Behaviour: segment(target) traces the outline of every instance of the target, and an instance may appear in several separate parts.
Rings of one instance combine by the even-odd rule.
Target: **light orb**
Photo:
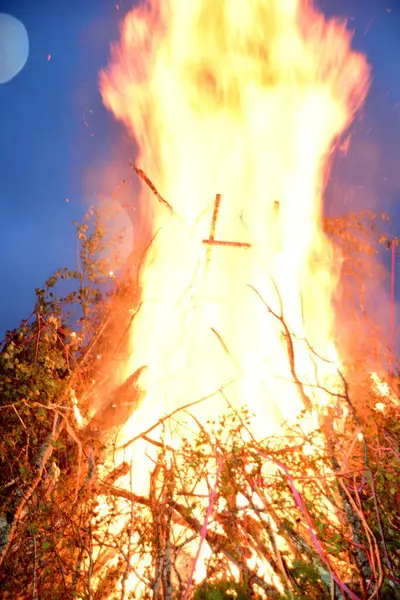
[[[26,29],[22,22],[10,15],[5,13],[0,13],[0,84],[6,83],[12,80],[22,69],[25,65],[27,61],[29,53],[29,41]]]

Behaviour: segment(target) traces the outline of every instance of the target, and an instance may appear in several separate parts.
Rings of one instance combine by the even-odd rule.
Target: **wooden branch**
[[[273,282],[280,302],[281,311],[279,315],[273,311],[257,289],[251,285],[248,286],[255,292],[270,314],[274,316],[281,324],[283,329],[283,333],[286,342],[288,354],[290,369],[293,379],[306,410],[311,411],[312,409],[312,404],[311,400],[304,390],[303,384],[299,379],[296,372],[296,368],[294,347],[292,338],[292,334],[289,329],[289,327],[284,318],[281,298],[275,282]]]
[[[23,495],[15,509],[12,522],[8,529],[3,533],[3,537],[0,540],[0,568],[6,557],[15,535],[18,524],[23,519],[25,506],[34,493],[42,478],[45,467],[54,450],[54,444],[57,440],[64,426],[65,422],[63,418],[60,414],[56,414],[54,423],[53,430],[49,435],[46,441],[41,447],[35,459],[34,463],[37,469],[35,476],[28,489]]]
[[[171,214],[175,214],[173,208],[168,201],[163,198],[156,188],[152,182],[143,170],[139,168],[135,165],[129,161],[129,165],[137,174],[151,190],[161,204],[165,206]]]
[[[264,590],[270,600],[278,600],[281,596],[279,592],[272,586],[267,583],[249,568],[244,560],[233,550],[231,542],[224,535],[208,530],[205,535],[205,539],[209,545],[213,552],[222,554],[234,565],[240,570],[249,582],[258,586]],[[175,523],[184,527],[188,527],[197,534],[201,535],[203,524],[189,514],[186,507],[174,501],[171,506],[173,510],[172,519]],[[100,492],[110,495],[123,498],[131,502],[135,502],[151,508],[151,502],[149,498],[135,494],[129,491],[120,488],[104,486]]]
[[[169,419],[179,412],[183,412],[188,409],[199,404],[208,400],[217,395],[222,393],[224,389],[233,383],[233,379],[225,385],[213,392],[199,399],[186,404],[179,407],[161,418],[155,423],[146,430],[136,436],[124,444],[116,447],[116,450],[121,450],[125,449],[136,441],[140,439],[144,439],[146,435],[164,423]]]

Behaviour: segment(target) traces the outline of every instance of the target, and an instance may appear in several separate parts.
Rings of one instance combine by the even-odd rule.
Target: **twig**
[[[130,510],[130,520],[128,532],[128,539],[127,543],[128,547],[127,549],[127,553],[125,557],[126,566],[123,574],[122,581],[121,600],[125,600],[127,590],[126,589],[127,582],[131,567],[132,540],[134,529],[134,505],[135,504],[131,503]],[[132,489],[132,470],[130,470],[130,483]]]
[[[338,576],[333,571],[328,557],[324,551],[320,542],[315,533],[316,528],[302,498],[300,493],[295,486],[294,481],[287,467],[282,463],[273,457],[269,457],[259,450],[256,452],[265,458],[270,458],[285,474],[295,502],[298,507],[306,519],[309,530],[309,533],[317,552],[325,565],[327,566],[328,570],[335,582],[343,592],[346,592],[352,600],[361,600],[360,597],[350,590],[346,584],[340,580]]]
[[[75,433],[67,418],[64,416],[64,420],[68,434],[77,445],[78,449],[78,458],[77,473],[76,478],[75,493],[73,501],[73,505],[75,503],[78,497],[79,488],[80,480],[81,466],[83,449],[82,451],[82,444],[81,442]]]
[[[278,600],[281,596],[279,592],[272,586],[267,583],[249,568],[246,563],[229,548],[229,542],[226,537],[220,534],[213,532],[208,529],[205,536],[205,539],[214,552],[223,554],[226,558],[242,572],[244,577],[250,582],[252,582],[264,590],[268,596],[270,600]],[[176,523],[185,527],[189,527],[192,531],[201,536],[202,526],[199,521],[190,515],[186,507],[174,501],[173,506],[172,520]],[[137,502],[145,506],[150,507],[150,502],[149,498],[135,494],[125,489],[105,486],[101,491],[107,494],[123,498],[131,502]]]
[[[35,361],[36,363],[38,359],[39,347],[40,337],[41,331],[40,322],[41,316],[39,311],[37,308],[36,312],[37,320],[37,331],[35,347]]]
[[[282,325],[287,346],[290,369],[292,376],[304,405],[307,410],[312,410],[312,404],[311,400],[305,392],[302,384],[298,378],[296,371],[295,356],[294,348],[292,339],[292,335],[284,318],[281,297],[274,281],[273,283],[278,294],[281,310],[280,315],[279,315],[273,311],[257,289],[251,285],[248,287],[253,290],[266,308],[268,312],[276,318]]]
[[[204,521],[201,529],[200,536],[200,540],[196,554],[193,563],[190,575],[188,579],[182,600],[187,600],[193,580],[193,578],[197,563],[201,552],[202,546],[207,534],[208,524],[217,495],[217,491],[219,483],[219,479],[223,465],[223,461],[222,456],[218,462],[218,466],[213,489],[211,491]]]
[[[12,407],[17,415],[18,418],[22,424],[25,430],[27,430],[27,428],[22,419],[20,415],[19,414],[18,410],[16,409],[15,404],[12,404]]]
[[[64,426],[65,422],[60,415],[56,414],[52,432],[48,437],[47,441],[43,444],[35,460],[35,464],[37,468],[36,475],[28,489],[23,495],[17,506],[13,516],[13,520],[5,538],[0,553],[0,568],[4,561],[15,535],[18,524],[22,518],[25,507],[36,489],[42,478],[45,467],[54,450],[54,444],[57,440]]]
[[[167,200],[164,199],[159,193],[154,185],[143,170],[139,168],[133,163],[129,162],[129,165],[147,185],[162,205],[164,205],[173,216],[174,210]]]
[[[60,555],[59,554],[55,545],[54,546],[53,548],[57,558],[57,561],[59,565],[63,582],[65,591],[67,594],[68,590],[65,575],[63,566]]]
[[[143,432],[139,434],[124,444],[116,448],[117,450],[126,449],[130,445],[136,441],[142,438],[152,431],[176,414],[180,412],[204,402],[221,393],[221,391],[229,386],[233,381],[229,382],[221,388],[212,393],[197,400],[181,406],[176,409],[170,413],[160,419],[153,425]]]
[[[32,583],[32,600],[38,600],[38,598],[36,586],[36,579],[37,559],[37,552],[36,537],[34,534],[33,538],[34,556],[33,574]]]

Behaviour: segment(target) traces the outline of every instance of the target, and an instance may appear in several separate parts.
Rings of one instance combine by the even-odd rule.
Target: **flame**
[[[321,229],[322,198],[331,157],[339,135],[348,127],[367,90],[369,71],[363,56],[350,50],[351,34],[338,21],[329,21],[299,0],[254,0],[243,2],[199,0],[170,0],[160,3],[153,1],[143,3],[127,15],[122,25],[120,42],[112,47],[111,63],[101,74],[101,92],[105,105],[127,126],[138,146],[138,164],[146,171],[173,208],[172,214],[145,187],[140,194],[141,211],[155,237],[142,270],[142,304],[131,331],[131,354],[127,367],[127,376],[143,365],[147,366],[141,380],[146,396],[137,426],[200,398],[213,395],[199,410],[203,417],[220,412],[226,399],[234,406],[249,404],[263,430],[299,413],[305,403],[293,381],[293,370],[287,357],[290,351],[299,380],[315,383],[315,368],[310,349],[333,362],[325,370],[334,372],[338,358],[334,342],[334,317],[331,300],[338,276],[331,246]],[[215,225],[215,240],[250,245],[214,245],[211,224],[216,193],[223,194]],[[221,403],[214,392],[225,389]],[[293,348],[288,348],[288,332],[293,336]]]
[[[126,365],[126,378],[145,365],[139,381],[145,399],[125,428],[126,439],[139,434],[166,414],[197,402],[191,409],[205,421],[225,411],[228,404],[236,408],[246,404],[255,415],[253,433],[263,437],[306,408],[322,406],[329,400],[319,386],[334,380],[340,358],[335,342],[332,300],[339,274],[333,250],[322,229],[323,194],[333,154],[363,101],[369,82],[369,69],[364,57],[351,50],[351,35],[342,22],[327,20],[308,3],[297,0],[163,0],[150,0],[135,7],[123,20],[120,41],[112,46],[110,65],[99,75],[103,103],[127,127],[138,147],[137,163],[167,201],[159,201],[148,186],[143,186],[139,196],[140,212],[152,239],[140,271],[141,303],[130,332],[131,353]],[[176,427],[168,439],[180,437]],[[141,440],[140,457],[144,456],[145,441]]]
[[[78,428],[82,428],[84,424],[84,421],[81,412],[79,408],[79,403],[74,389],[72,388],[71,387],[70,393],[72,406],[75,419]]]

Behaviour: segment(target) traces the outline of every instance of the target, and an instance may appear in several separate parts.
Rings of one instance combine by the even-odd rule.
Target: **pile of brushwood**
[[[263,598],[289,599],[400,598],[400,424],[396,390],[391,398],[377,393],[361,359],[347,369],[340,388],[330,391],[334,400],[330,414],[321,419],[320,444],[295,423],[287,431],[287,439],[256,441],[250,433],[248,409],[237,411],[230,408],[213,427],[201,424],[186,406],[185,416],[196,433],[173,449],[161,435],[147,431],[142,436],[157,452],[147,494],[139,496],[120,483],[121,476],[130,477],[129,462],[111,463],[114,434],[134,407],[135,377],[121,386],[118,377],[118,363],[126,351],[127,333],[139,307],[137,285],[110,281],[109,266],[104,258],[104,228],[95,211],[90,221],[78,227],[81,249],[78,271],[59,270],[37,293],[33,314],[7,336],[0,349],[0,598],[12,600],[29,598],[45,600],[133,598],[213,600]],[[357,218],[327,222],[327,232],[348,251],[347,270],[360,274],[359,260],[366,247],[361,236],[348,234]],[[194,578],[198,549],[204,562],[205,576],[201,583]],[[76,401],[84,418],[94,413],[86,427],[80,427]],[[269,564],[270,575],[253,567],[256,561]],[[169,418],[179,419],[179,411],[155,423],[159,431]],[[337,418],[346,413],[345,427],[333,427]],[[365,228],[363,234],[376,219],[369,214]],[[282,318],[281,327],[287,336],[291,334]],[[132,591],[133,579],[139,586]]]

